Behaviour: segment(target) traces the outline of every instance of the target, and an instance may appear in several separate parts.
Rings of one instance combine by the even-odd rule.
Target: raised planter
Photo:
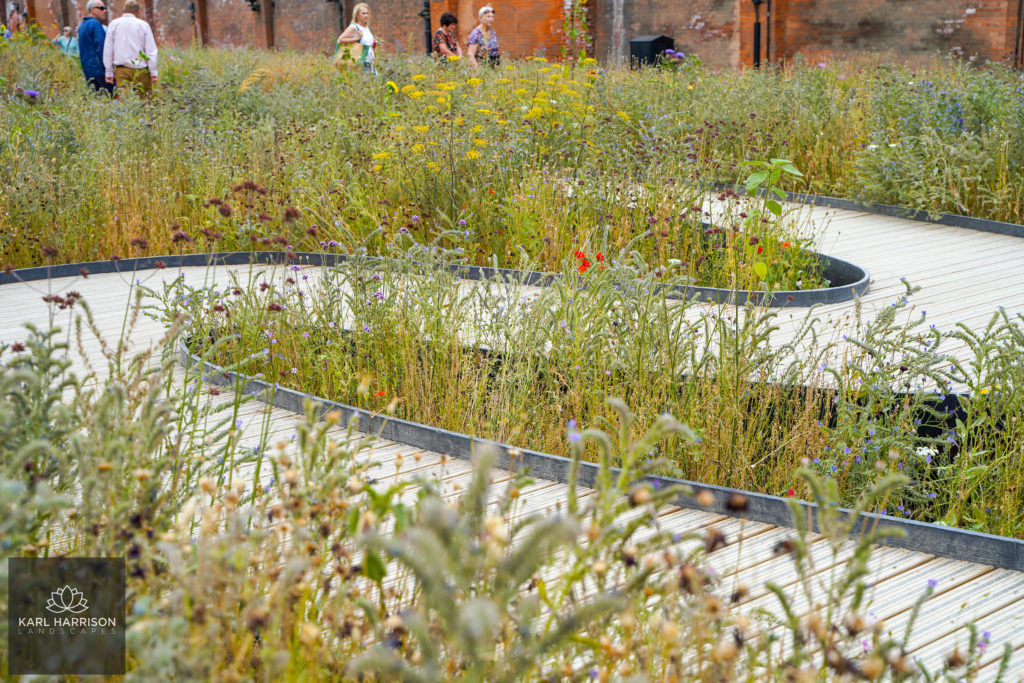
[[[332,411],[340,411],[343,425],[358,416],[359,432],[378,435],[385,439],[462,459],[470,459],[478,447],[491,447],[498,453],[497,469],[527,470],[533,477],[567,484],[572,461],[563,457],[511,446],[398,418],[375,415],[361,409],[269,383],[239,373],[229,372],[190,353],[184,342],[179,341],[179,362],[204,382],[229,388],[243,395],[255,397],[276,407],[303,415],[307,400],[318,404],[320,416]],[[902,530],[906,536],[887,540],[887,545],[1005,569],[1024,570],[1024,541],[1010,538],[871,513],[866,513],[854,525],[853,534],[878,526]],[[820,531],[815,504],[758,493],[666,477],[652,476],[643,480],[654,487],[681,485],[688,486],[692,493],[679,495],[673,503],[683,508],[707,510],[722,514],[785,527],[793,527],[793,516],[789,506],[794,503],[800,506],[815,531]],[[594,463],[580,462],[576,483],[593,488],[600,467]],[[738,492],[747,498],[747,509],[741,516],[729,509],[730,498]],[[705,506],[697,502],[695,493],[708,491],[713,497],[713,505]],[[849,510],[841,509],[844,514],[852,514]]]
[[[347,261],[346,255],[323,252],[295,252],[295,260],[287,262],[283,251],[255,251],[250,252],[223,252],[143,257],[29,268],[0,274],[0,285],[24,281],[79,276],[82,269],[98,274],[120,272],[125,274],[158,268],[161,264],[168,269],[225,265],[265,264],[270,265],[289,263],[330,267]],[[745,304],[769,307],[797,307],[848,301],[866,292],[870,284],[870,276],[865,269],[837,258],[815,253],[815,257],[823,266],[823,274],[830,283],[830,287],[810,290],[785,290],[748,292],[698,286],[672,287],[668,294],[669,298],[694,299],[707,302]],[[554,273],[463,265],[449,266],[450,271],[467,280],[499,279],[537,286],[549,285],[561,276]]]

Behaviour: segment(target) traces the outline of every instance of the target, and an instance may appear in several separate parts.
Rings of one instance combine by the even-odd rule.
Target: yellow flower
[[[401,90],[401,92],[407,94],[411,92],[416,91],[416,86],[415,86],[411,84],[404,86]]]
[[[432,161],[426,162],[426,166],[428,170],[435,171],[439,170],[439,168],[438,164]]]
[[[687,86],[688,91],[689,90],[693,90],[695,86],[693,83],[689,83]]]
[[[435,85],[440,90],[445,91],[449,91],[453,90],[457,87],[457,83],[447,82],[440,82]]]
[[[373,154],[372,157],[373,160],[382,160],[387,159],[391,156],[389,152],[379,152]]]
[[[383,167],[379,164],[375,164],[377,165],[374,165],[372,170],[375,171],[380,171],[382,168]]]
[[[439,103],[443,103],[447,102],[447,98],[445,96],[441,95],[436,98],[436,102]]]
[[[391,111],[386,114],[390,117],[398,117],[401,115],[397,112],[395,112]]]
[[[475,77],[467,79],[467,83],[471,86],[478,86],[482,84],[483,83],[482,79],[476,78]]]
[[[413,99],[417,99],[423,95],[423,92],[417,90],[409,93],[409,97]]]
[[[507,84],[511,83],[511,80],[506,78],[499,78],[494,82],[497,84]]]
[[[587,65],[596,64],[597,60],[593,58],[588,57],[583,59],[580,62],[581,65]]]
[[[446,58],[450,61],[457,61],[461,58],[457,55],[447,55]]]
[[[411,149],[414,152],[420,152],[424,150],[425,146],[422,144],[417,144],[413,145]]]
[[[630,122],[631,120],[630,116],[625,112],[620,110],[616,112],[618,116],[627,122]]]
[[[453,118],[452,124],[457,125],[462,125],[464,122],[464,118],[460,116]]]
[[[417,82],[422,80],[426,78],[427,77],[423,74],[416,74],[411,77],[411,79],[415,82]]]
[[[514,95],[519,95],[526,94],[527,90],[524,88],[519,88],[514,91]]]
[[[487,140],[479,139],[474,139],[473,144],[479,147],[484,147],[488,146],[489,142]]]
[[[397,125],[395,128],[395,130],[399,132],[403,132],[405,129],[405,127],[401,125]]]
[[[426,107],[426,111],[429,112],[433,112],[437,111],[437,107],[436,106],[431,104]]]
[[[391,89],[393,93],[397,93],[399,90],[398,86],[392,81],[388,80],[385,85]]]
[[[477,109],[476,112],[483,115],[488,116],[492,113],[490,109]]]
[[[503,119],[499,119],[496,121],[499,125],[503,125],[507,123],[507,120]]]
[[[424,133],[428,132],[429,128],[429,126],[423,125],[418,125],[413,127],[413,130],[419,133]]]
[[[542,57],[534,57],[534,60],[540,62],[547,63],[548,61],[546,58]]]
[[[484,128],[480,125],[475,125],[477,126],[473,126],[470,130],[471,133],[478,133]]]
[[[480,157],[480,152],[474,150],[470,150],[466,152],[465,159],[470,160],[476,159]]]

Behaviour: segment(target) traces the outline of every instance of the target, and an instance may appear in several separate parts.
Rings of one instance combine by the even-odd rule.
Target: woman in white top
[[[375,61],[375,51],[376,41],[369,28],[370,14],[370,7],[365,3],[359,3],[354,6],[352,24],[346,28],[336,41],[340,44],[351,44],[358,43],[362,45],[362,51],[356,62],[361,63],[365,72],[376,74]]]

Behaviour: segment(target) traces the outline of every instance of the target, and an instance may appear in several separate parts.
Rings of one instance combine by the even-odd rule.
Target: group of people
[[[497,34],[493,29],[495,11],[491,6],[485,6],[478,11],[478,24],[469,35],[465,54],[459,44],[456,30],[458,19],[454,14],[445,11],[440,18],[440,28],[435,32],[432,42],[432,52],[434,56],[444,59],[450,58],[455,59],[465,56],[475,69],[482,63],[494,67],[500,63],[500,52]],[[371,13],[370,7],[365,3],[358,3],[353,9],[352,22],[337,39],[338,49],[359,45],[358,54],[353,57],[353,61],[369,73],[376,73],[376,60],[375,49],[377,42],[369,26]]]
[[[158,78],[157,65],[158,52],[152,30],[148,23],[138,17],[140,6],[138,0],[125,0],[121,16],[106,25],[109,9],[105,0],[88,0],[85,17],[78,28],[78,47],[83,73],[88,84],[98,92],[104,92],[113,96],[116,89],[136,89],[144,96],[149,96]]]

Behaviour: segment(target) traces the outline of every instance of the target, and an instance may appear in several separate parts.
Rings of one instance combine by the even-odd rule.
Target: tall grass
[[[803,481],[823,505],[822,528],[835,564],[824,584],[807,550],[810,540],[797,507],[795,535],[777,552],[791,556],[798,583],[776,591],[778,607],[750,609],[747,590],[711,568],[731,566],[736,549],[720,530],[677,537],[658,524],[678,490],[634,487],[630,483],[663,466],[648,454],[666,439],[689,441],[694,435],[666,414],[644,429],[621,401],[608,402],[618,438],[597,429],[565,431],[576,459],[595,448],[604,464],[590,497],[569,496],[554,516],[522,511],[521,498],[531,482],[520,473],[501,486],[491,485],[493,454],[477,453],[466,488],[453,496],[429,478],[400,482],[402,471],[381,478],[365,441],[310,404],[293,441],[245,455],[235,423],[239,398],[217,404],[188,377],[182,392],[158,355],[131,356],[120,343],[107,346],[110,373],[105,379],[69,375],[66,332],[29,330],[23,342],[0,350],[0,429],[0,502],[8,512],[0,525],[0,558],[61,555],[126,556],[128,673],[131,679],[374,680],[517,680],[554,677],[757,678],[796,675],[813,678],[852,670],[904,680],[918,670],[905,653],[915,645],[911,631],[895,636],[866,616],[870,595],[864,580],[873,548],[886,532],[867,533],[850,547],[848,523],[828,512],[834,492],[807,471]],[[981,665],[983,652],[973,625],[967,654],[940,671],[970,676]],[[881,505],[905,479],[894,472],[866,494],[860,509]],[[225,475],[257,456],[271,474],[256,480]],[[0,604],[6,602],[7,581],[0,581]],[[617,475],[608,468],[613,461],[626,468]],[[10,653],[0,644],[0,666]]]
[[[1020,379],[1013,357],[1021,350],[1021,319],[1000,312],[984,332],[934,330],[919,316],[908,316],[913,288],[869,320],[855,307],[857,335],[837,340],[813,313],[782,332],[775,312],[748,306],[702,307],[666,296],[671,277],[652,269],[641,255],[623,252],[607,258],[608,268],[579,273],[571,256],[550,288],[533,289],[514,281],[461,286],[457,274],[460,253],[418,245],[409,238],[406,248],[379,260],[359,251],[340,266],[321,273],[299,268],[257,275],[215,292],[170,288],[164,298],[172,311],[187,300],[194,350],[219,338],[216,354],[221,363],[247,362],[249,374],[373,411],[390,406],[405,418],[545,452],[568,455],[562,436],[567,423],[609,425],[614,419],[602,399],[620,395],[642,424],[667,411],[679,416],[699,437],[695,443],[670,442],[655,454],[665,456],[664,474],[783,495],[797,485],[797,472],[803,464],[837,483],[843,503],[852,504],[890,465],[911,477],[911,484],[887,503],[886,513],[1017,536],[1024,532],[1021,492],[1014,474],[1021,456],[1016,430],[1023,405],[1014,398]],[[948,360],[946,348],[970,341],[976,357],[969,365]],[[947,395],[960,391],[960,414],[953,417]]]
[[[992,66],[983,70],[957,62],[938,62],[920,74],[890,65],[839,63],[823,68],[795,66],[782,71],[713,73],[693,64],[682,70],[607,71],[589,63],[556,65],[534,60],[474,76],[413,59],[389,62],[386,83],[335,72],[316,56],[243,50],[164,50],[161,93],[148,105],[132,100],[115,104],[89,95],[74,65],[50,48],[21,37],[0,44],[0,102],[6,132],[0,148],[0,261],[17,266],[41,264],[40,246],[55,246],[62,262],[131,254],[131,239],[144,238],[159,253],[207,247],[213,234],[222,249],[243,249],[279,235],[298,245],[315,226],[321,241],[357,246],[376,233],[370,246],[381,251],[403,227],[424,238],[455,230],[470,234],[465,247],[473,262],[514,264],[522,248],[544,268],[556,268],[562,257],[599,236],[617,249],[643,236],[642,252],[663,265],[676,260],[704,285],[728,282],[700,207],[709,182],[744,180],[744,161],[787,157],[806,173],[807,185],[790,183],[785,187],[1005,220],[1021,218],[1022,86],[1018,75]],[[802,237],[792,228],[736,215],[712,228],[763,239],[763,247]],[[197,240],[198,247],[171,242],[179,228]],[[741,276],[755,258],[739,261]],[[16,93],[37,90],[37,99]]]

